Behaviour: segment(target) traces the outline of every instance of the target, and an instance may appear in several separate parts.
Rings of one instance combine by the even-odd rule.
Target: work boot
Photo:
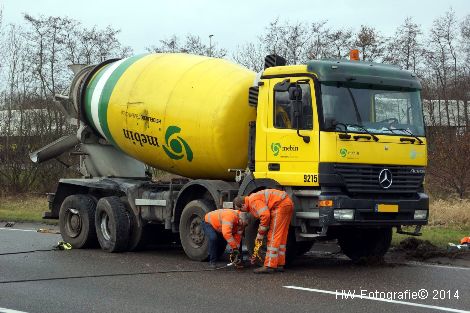
[[[270,274],[274,272],[274,269],[272,268],[263,266],[263,267],[258,268],[253,271],[256,274]]]
[[[284,266],[279,266],[275,269],[276,271],[277,272],[285,272]]]

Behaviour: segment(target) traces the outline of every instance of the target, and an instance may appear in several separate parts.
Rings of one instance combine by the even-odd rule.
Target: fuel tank
[[[226,60],[185,54],[144,54],[123,59],[104,62],[74,81],[81,88],[70,88],[79,95],[74,98],[75,106],[81,113],[81,120],[92,127],[97,133],[126,154],[151,166],[173,173],[192,178],[228,179],[233,176],[227,170],[231,168],[245,168],[247,164],[248,148],[248,123],[255,120],[255,108],[248,106],[248,91],[255,81],[255,73],[245,68]]]

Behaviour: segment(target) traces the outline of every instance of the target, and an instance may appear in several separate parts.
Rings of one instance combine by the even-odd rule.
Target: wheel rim
[[[109,216],[104,212],[103,212],[100,217],[100,227],[103,237],[106,241],[110,241],[111,237],[111,232],[109,222]]]
[[[195,214],[194,213],[189,220],[189,236],[190,242],[193,247],[198,248],[202,246],[204,242],[204,232],[202,226],[202,221],[201,217]]]
[[[81,232],[82,228],[82,219],[78,210],[72,208],[68,208],[66,212],[66,216],[65,218],[66,222],[65,225],[67,235],[72,238],[75,238],[79,236]]]

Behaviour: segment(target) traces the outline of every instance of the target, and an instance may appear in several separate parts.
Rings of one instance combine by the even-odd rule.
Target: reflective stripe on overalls
[[[230,215],[231,220],[235,216],[239,217],[238,212],[230,209],[218,209],[220,210],[212,211],[206,214],[206,222],[212,225],[213,228],[218,232],[222,233],[224,237],[227,242],[232,248],[238,246],[239,242],[234,238],[233,233],[234,223],[230,221],[224,220],[223,215],[225,215],[225,219],[229,219],[227,215]],[[223,225],[228,225],[230,229],[229,233],[223,234],[223,229]],[[237,234],[240,232],[237,228]]]
[[[287,237],[293,208],[292,202],[285,191],[272,190],[265,190],[264,193],[266,205],[271,209],[271,218],[269,232],[267,237],[268,241],[267,251],[265,261],[265,266],[274,268],[285,265],[285,258]]]

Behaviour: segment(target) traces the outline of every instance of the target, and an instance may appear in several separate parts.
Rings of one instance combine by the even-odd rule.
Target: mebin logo
[[[188,161],[191,162],[193,158],[193,153],[190,147],[186,141],[178,135],[182,129],[176,126],[169,126],[166,131],[165,136],[165,145],[162,146],[165,152],[171,159],[178,160],[182,159],[185,155]]]
[[[283,146],[279,143],[272,143],[271,145],[271,149],[273,153],[274,156],[278,156],[281,151],[285,152],[292,151],[298,151],[300,147],[291,145],[287,146]]]
[[[274,156],[278,156],[279,153],[281,149],[281,144],[279,143],[272,143],[271,145],[271,149],[273,153]]]
[[[340,152],[340,156],[344,158],[345,157],[346,157],[348,152],[346,148],[341,148],[339,152]]]

